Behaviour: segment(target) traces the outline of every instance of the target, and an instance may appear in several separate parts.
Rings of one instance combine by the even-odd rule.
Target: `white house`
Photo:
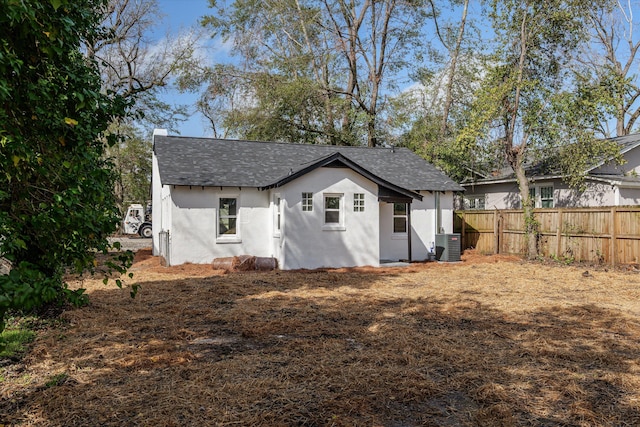
[[[153,253],[164,256],[170,266],[185,263],[210,263],[216,258],[243,255],[276,258],[281,269],[363,266],[379,266],[381,262],[403,260],[425,260],[438,232],[452,233],[454,193],[463,189],[426,161],[405,148],[374,148],[295,144],[167,136],[166,131],[155,131],[153,145]]]
[[[527,168],[527,174],[530,178],[530,194],[534,201],[536,208],[573,207],[627,206],[640,204],[640,133],[612,139],[619,145],[621,154],[625,162],[619,165],[609,161],[595,161],[586,169],[585,189],[580,192],[563,182],[562,175],[553,171],[553,167],[545,169],[540,166],[550,162],[544,160]],[[471,182],[461,183],[466,191],[460,199],[458,209],[521,209],[521,199],[515,175],[509,167]]]

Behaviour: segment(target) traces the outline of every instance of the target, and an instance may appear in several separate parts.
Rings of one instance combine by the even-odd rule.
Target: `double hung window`
[[[406,233],[407,231],[407,203],[393,203],[393,233],[397,234]]]
[[[219,198],[218,234],[220,236],[237,236],[237,198]]]

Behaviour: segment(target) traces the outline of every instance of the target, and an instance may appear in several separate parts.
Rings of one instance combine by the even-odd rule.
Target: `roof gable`
[[[343,165],[358,173],[373,182],[386,189],[404,196],[410,198],[422,200],[422,195],[393,184],[373,174],[358,164],[352,161],[339,152],[326,156],[311,164],[295,172],[290,173],[289,175],[261,189],[266,189],[281,186],[320,167],[336,166],[338,164]]]
[[[154,153],[157,159],[162,185],[227,186],[267,188],[279,185],[294,175],[322,166],[324,162],[340,161],[357,172],[390,188],[395,188],[412,193],[419,191],[463,191],[461,187],[432,165],[405,148],[373,148],[277,143],[237,140],[167,136],[155,135],[154,140]]]

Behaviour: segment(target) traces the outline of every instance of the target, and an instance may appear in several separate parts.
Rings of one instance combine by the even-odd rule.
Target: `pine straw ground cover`
[[[204,425],[419,426],[607,426],[640,425],[640,275],[633,272],[596,270],[523,262],[515,259],[467,257],[465,263],[412,265],[408,268],[223,274],[203,266],[160,267],[157,259],[139,251],[133,273],[142,287],[135,301],[125,291],[86,279],[91,305],[64,313],[65,325],[41,332],[21,366],[5,366],[0,389],[0,423],[30,426],[200,426]]]

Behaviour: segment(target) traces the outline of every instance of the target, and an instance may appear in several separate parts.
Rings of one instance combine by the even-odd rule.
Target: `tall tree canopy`
[[[393,87],[393,78],[400,71],[408,68],[424,41],[419,39],[419,32],[426,15],[422,0],[280,0],[269,2],[238,0],[228,6],[209,0],[216,14],[205,18],[203,22],[217,34],[231,38],[242,62],[238,65],[221,67],[201,74],[205,78],[186,80],[191,83],[210,83],[202,104],[208,113],[217,98],[231,99],[238,108],[224,111],[224,122],[213,124],[245,137],[308,142],[378,145],[382,122],[380,115],[384,109],[383,88]]]
[[[483,85],[476,94],[468,125],[458,137],[469,144],[492,144],[499,149],[516,176],[525,213],[525,231],[528,237],[528,256],[537,256],[537,225],[534,218],[525,166],[538,152],[553,153],[568,149],[571,153],[561,165],[577,184],[585,169],[578,167],[600,153],[612,153],[608,144],[597,144],[593,132],[593,121],[597,119],[592,110],[578,96],[569,66],[577,49],[586,39],[589,14],[597,5],[591,1],[577,0],[552,0],[541,2],[530,0],[492,0],[490,17],[498,39]]]
[[[88,59],[81,50],[82,42],[99,36],[98,13],[105,5],[102,0],[26,0],[20,1],[0,0],[0,31],[0,171],[0,256],[9,260],[13,267],[9,274],[0,275],[0,328],[7,310],[14,308],[27,309],[64,297],[77,301],[82,292],[68,290],[63,280],[63,273],[68,266],[80,271],[94,266],[95,252],[108,249],[107,236],[114,231],[120,219],[112,191],[115,177],[112,166],[104,157],[106,146],[115,143],[116,135],[104,133],[109,124],[126,114],[128,106],[123,97],[102,91],[102,84],[96,63]]]
[[[637,81],[640,62],[638,51],[640,47],[640,30],[637,24],[635,15],[640,11],[637,2],[609,1],[590,11],[588,22],[591,29],[591,45],[578,60],[580,65],[581,89],[592,98],[604,100],[605,104],[599,102],[601,117],[597,130],[605,136],[623,136],[638,130],[637,124],[640,117],[640,86]]]
[[[137,202],[143,203],[149,199],[150,187],[150,154],[147,158],[142,155],[150,153],[150,135],[153,128],[158,127],[173,129],[187,116],[188,107],[183,105],[172,105],[164,100],[162,95],[172,85],[172,81],[182,70],[191,68],[198,59],[196,53],[201,31],[192,29],[183,31],[172,37],[162,32],[165,21],[157,0],[109,0],[96,12],[101,30],[83,40],[83,51],[98,67],[102,81],[103,91],[110,91],[135,104],[133,108],[136,114],[128,116],[125,121],[120,118],[112,124],[111,130],[124,136],[113,146],[107,149],[107,156],[113,159],[118,175],[115,186],[116,199],[122,210],[124,203]]]

